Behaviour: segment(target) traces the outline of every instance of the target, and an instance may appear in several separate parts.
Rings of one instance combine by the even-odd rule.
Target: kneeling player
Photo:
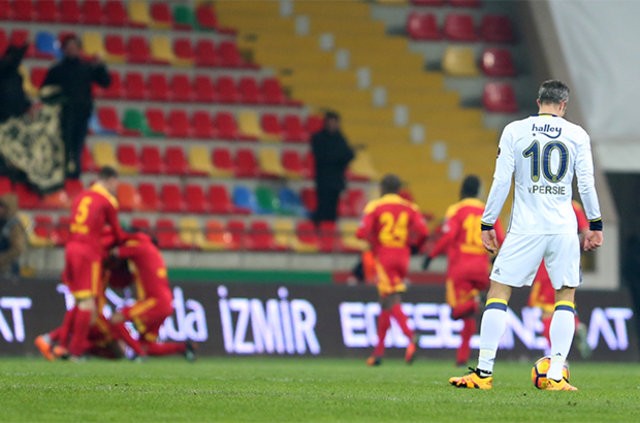
[[[380,299],[381,311],[378,320],[378,343],[372,355],[367,361],[368,365],[379,365],[385,349],[384,341],[390,325],[390,320],[392,316],[410,341],[405,354],[405,362],[412,363],[416,349],[417,338],[407,324],[407,318],[401,307],[401,294],[407,290],[404,281],[407,275],[412,246],[420,249],[428,234],[425,222],[416,205],[401,198],[398,194],[402,184],[396,175],[386,175],[381,182],[381,198],[371,202],[365,207],[363,220],[356,234],[358,238],[368,241],[375,259],[377,286]]]

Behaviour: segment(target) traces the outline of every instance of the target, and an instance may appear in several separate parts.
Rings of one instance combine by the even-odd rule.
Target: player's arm
[[[497,251],[498,243],[497,236],[494,226],[501,211],[511,186],[511,182],[515,166],[515,157],[513,139],[510,126],[507,126],[503,132],[499,144],[493,181],[482,218],[481,223],[483,245],[489,252],[494,253]]]
[[[106,211],[106,222],[112,229],[114,239],[115,237],[115,242],[118,243],[122,242],[124,238],[124,233],[119,222],[117,209],[114,205],[109,202]]]
[[[443,224],[442,229],[442,236],[437,241],[431,250],[427,255],[422,265],[423,270],[426,270],[429,266],[431,261],[436,257],[445,253],[456,238],[460,228],[460,223],[457,214],[447,218]]]
[[[496,233],[496,239],[499,247],[504,242],[505,236],[505,232],[500,220],[501,219],[497,219],[494,225],[494,229]]]
[[[373,211],[364,210],[366,211],[355,234],[357,238],[370,242],[374,235],[374,229],[375,217]]]
[[[587,251],[593,250],[601,246],[603,242],[603,224],[597,194],[595,187],[593,161],[589,136],[585,133],[586,140],[578,145],[577,155],[575,163],[575,168],[578,185],[578,189],[589,224],[589,228],[585,233],[585,239],[583,248]]]

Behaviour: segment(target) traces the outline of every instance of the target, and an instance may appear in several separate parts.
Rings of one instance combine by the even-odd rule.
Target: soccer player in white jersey
[[[515,196],[510,227],[504,243],[495,261],[491,274],[491,283],[481,324],[478,366],[467,375],[449,379],[450,384],[463,388],[492,389],[492,375],[497,348],[506,327],[508,301],[513,288],[531,285],[539,265],[543,257],[556,293],[556,303],[550,329],[551,361],[546,390],[578,390],[562,377],[562,370],[569,352],[575,329],[574,289],[580,284],[580,242],[577,234],[575,213],[572,208],[572,181],[575,173],[578,181],[578,188],[590,225],[585,235],[583,247],[587,251],[597,249],[603,242],[602,223],[594,180],[590,138],[584,129],[563,119],[569,98],[569,88],[559,80],[548,80],[541,85],[538,94],[539,113],[522,120],[515,121],[506,126],[500,140],[493,182],[482,219],[482,239],[484,247],[491,252],[497,251],[496,233],[493,228],[510,189],[512,176],[515,182]]]

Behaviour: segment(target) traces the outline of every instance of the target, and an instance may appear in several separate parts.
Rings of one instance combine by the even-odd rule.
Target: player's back
[[[450,206],[446,213],[446,221],[443,230],[445,233],[452,232],[453,238],[449,247],[450,255],[466,254],[476,256],[481,256],[485,257],[488,254],[482,244],[481,235],[481,220],[485,205],[481,200],[474,198],[466,198]]]
[[[590,142],[588,134],[580,127],[560,117],[551,115],[534,115],[524,119],[513,122],[506,127],[502,136],[498,160],[505,159],[509,164],[501,168],[505,171],[513,171],[515,182],[515,197],[510,232],[536,234],[576,233],[575,219],[571,203],[574,172],[581,172],[581,176],[590,180],[582,182],[593,185],[592,169],[593,164],[585,158],[590,157]]]
[[[137,234],[136,239],[128,240],[120,249],[121,256],[128,258],[133,262],[135,269],[135,273],[137,277],[136,284],[139,290],[139,297],[164,297],[171,296],[166,267],[162,254],[146,235],[142,234]]]
[[[101,246],[101,241],[103,230],[107,224],[111,216],[115,216],[117,209],[117,200],[105,189],[99,185],[95,185],[90,188],[82,192],[77,196],[72,205],[71,210],[70,236],[69,241],[90,244],[93,246]]]
[[[375,253],[381,249],[401,249],[408,250],[412,242],[417,242],[411,235],[421,238],[426,237],[426,226],[416,205],[395,194],[387,194],[378,199],[371,202],[365,207],[363,223],[359,229],[359,237],[366,239],[370,242]]]

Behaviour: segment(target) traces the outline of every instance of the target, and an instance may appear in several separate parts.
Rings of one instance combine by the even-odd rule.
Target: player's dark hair
[[[109,166],[105,166],[100,169],[100,170],[98,174],[98,179],[103,180],[107,180],[112,178],[116,178],[118,177],[118,173],[113,167]]]
[[[380,183],[381,195],[390,194],[397,194],[400,190],[402,186],[402,182],[398,176],[393,174],[386,174],[382,179]]]
[[[462,199],[467,198],[474,198],[478,197],[481,183],[480,179],[474,175],[468,175],[463,181],[460,192],[460,196]]]
[[[538,99],[541,104],[558,104],[561,102],[567,102],[569,99],[569,95],[570,91],[567,85],[561,81],[557,80],[547,80],[542,83],[539,89],[538,94]]]
[[[333,120],[331,119],[340,120],[340,115],[335,111],[329,110],[331,111],[326,111],[324,117],[325,122],[328,120]]]
[[[72,33],[64,36],[62,38],[60,42],[61,50],[64,50],[69,43],[75,41],[81,48],[82,44],[81,40],[76,34]]]

